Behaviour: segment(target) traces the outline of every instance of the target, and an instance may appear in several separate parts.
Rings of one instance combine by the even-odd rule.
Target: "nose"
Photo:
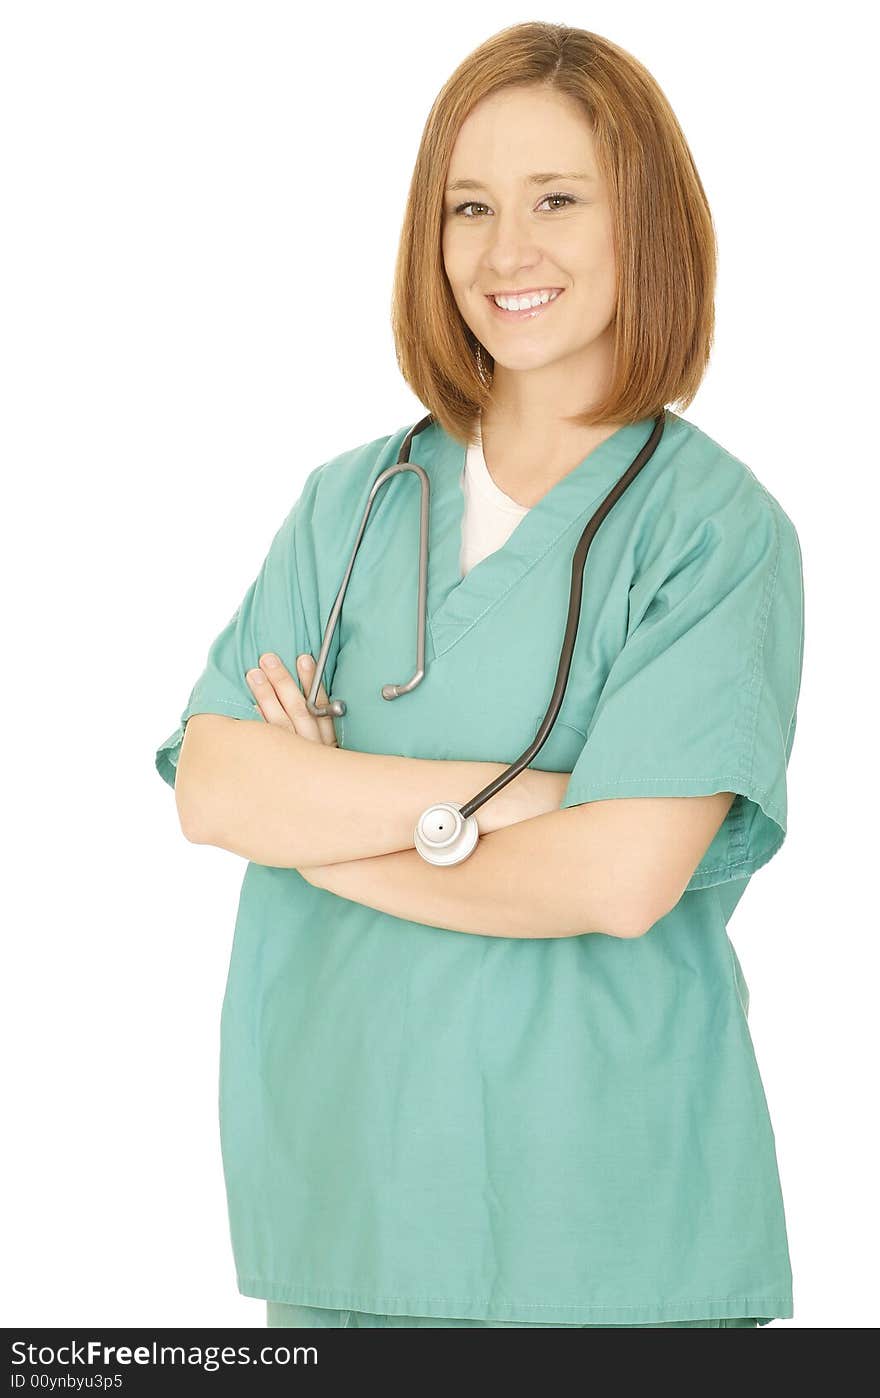
[[[529,225],[526,215],[519,216],[516,210],[511,210],[504,214],[496,215],[487,226],[487,243],[484,255],[485,264],[496,276],[508,281],[514,280],[518,269],[525,269],[541,264],[543,256],[535,240],[535,229]]]

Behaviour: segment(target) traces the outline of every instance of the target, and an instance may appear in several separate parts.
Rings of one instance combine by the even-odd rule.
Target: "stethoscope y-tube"
[[[466,803],[439,802],[424,810],[414,829],[414,846],[427,862],[444,867],[460,863],[472,853],[480,835],[474,813],[524,770],[546,742],[561,707],[569,675],[580,619],[583,576],[588,550],[603,520],[652,456],[661,439],[666,419],[665,408],[656,418],[648,440],[591,517],[580,538],[573,556],[568,612],[555,682],[546,713],[532,742],[514,762]],[[344,700],[330,698],[327,706],[317,705],[316,698],[354,562],[377,491],[398,472],[410,470],[419,477],[421,491],[418,594],[417,605],[416,668],[412,677],[404,683],[382,685],[381,695],[389,701],[413,690],[424,678],[429,518],[429,478],[422,467],[409,461],[412,439],[432,423],[434,415],[428,414],[412,427],[402,443],[397,463],[383,470],[373,483],[348,565],[328,619],[306,705],[313,716],[342,715],[347,711]]]

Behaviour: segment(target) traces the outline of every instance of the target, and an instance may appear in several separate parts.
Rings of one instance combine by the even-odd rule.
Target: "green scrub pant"
[[[497,1321],[476,1319],[374,1314],[355,1311],[287,1304],[267,1300],[267,1326],[273,1327],[318,1328],[754,1328],[759,1324],[756,1318],[730,1318],[661,1322],[629,1326],[625,1325],[570,1325],[563,1323],[556,1325],[538,1322]]]

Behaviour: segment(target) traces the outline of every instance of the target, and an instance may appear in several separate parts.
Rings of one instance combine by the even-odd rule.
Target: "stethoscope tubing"
[[[424,812],[414,832],[416,848],[431,863],[454,863],[470,854],[478,837],[474,813],[527,767],[547,741],[562,704],[570,671],[580,620],[584,573],[588,551],[604,519],[652,457],[662,437],[667,418],[665,407],[655,418],[651,434],[629,467],[612,487],[583,530],[573,556],[568,610],[555,681],[546,712],[532,741],[514,762],[464,804],[441,802]],[[343,700],[331,698],[325,707],[315,702],[357,553],[377,494],[387,482],[402,471],[412,471],[420,481],[420,518],[416,650],[416,669],[408,682],[382,685],[382,697],[389,701],[413,690],[424,677],[430,499],[430,481],[423,467],[409,461],[412,441],[435,420],[430,412],[410,429],[401,445],[397,463],[383,470],[373,482],[345,573],[329,616],[306,703],[310,714],[341,716],[347,711]]]
[[[665,408],[655,421],[651,434],[640,452],[591,517],[581,535],[573,556],[568,611],[554,687],[544,716],[532,742],[510,766],[460,808],[462,816],[465,820],[525,769],[547,741],[562,704],[569,676],[580,619],[583,577],[588,551],[600,526],[613,507],[653,455],[665,429]]]

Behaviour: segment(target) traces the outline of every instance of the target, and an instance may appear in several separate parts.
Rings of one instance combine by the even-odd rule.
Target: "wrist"
[[[481,834],[501,829],[557,808],[560,797],[556,793],[556,786],[546,780],[551,774],[526,768],[476,813]]]
[[[539,769],[528,768],[511,785],[513,789],[521,782],[519,802],[513,813],[511,823],[521,820],[534,818],[558,810],[568,784],[571,774],[567,772],[544,771]]]

